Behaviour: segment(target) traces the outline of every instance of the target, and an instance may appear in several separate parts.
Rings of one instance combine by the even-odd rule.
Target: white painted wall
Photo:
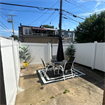
[[[12,40],[7,39],[3,38],[0,37],[1,50],[2,58],[3,67],[4,81],[5,88],[6,98],[7,105],[14,105],[15,103],[16,96],[17,92],[17,90],[19,79],[20,70],[19,55],[18,49],[19,45],[18,42],[15,42]]]

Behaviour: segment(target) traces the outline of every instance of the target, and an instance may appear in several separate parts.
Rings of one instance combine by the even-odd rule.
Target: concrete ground
[[[41,85],[41,84],[37,75],[36,70],[37,70],[43,67],[42,65],[33,65],[29,66],[25,69],[22,69],[21,72],[24,75],[20,77],[20,79],[19,86],[24,89],[25,89],[24,91],[18,94],[16,100],[16,104],[14,105],[102,105],[103,96],[104,80],[104,73],[101,72],[96,70],[91,70],[91,69],[81,65],[75,64],[74,66],[76,69],[81,71],[86,74],[86,75],[79,77],[75,77],[77,78],[70,79],[63,81],[58,82],[45,85]],[[67,89],[67,93],[64,94],[65,89]]]

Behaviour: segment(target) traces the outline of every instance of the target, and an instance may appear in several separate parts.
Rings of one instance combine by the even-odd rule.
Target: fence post
[[[93,60],[92,69],[94,69],[95,65],[96,55],[97,43],[97,41],[95,41],[94,44],[94,49],[93,56]]]
[[[52,62],[51,61],[51,43],[48,43],[48,63]]]
[[[17,89],[18,87],[17,81],[16,68],[16,64],[15,60],[14,47],[14,38],[10,37],[12,38],[10,38],[12,42],[12,49],[13,55],[14,67],[15,74],[16,84]]]
[[[104,89],[103,100],[103,104],[101,105],[105,105],[105,87]]]

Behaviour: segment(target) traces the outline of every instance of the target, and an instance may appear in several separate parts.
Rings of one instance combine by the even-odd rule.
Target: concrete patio
[[[25,90],[17,95],[16,101],[16,105],[102,105],[103,96],[104,82],[104,73],[96,70],[92,70],[89,68],[81,65],[75,64],[74,65],[75,69],[79,70],[86,74],[86,75],[79,77],[75,77],[77,78],[70,79],[63,81],[58,82],[45,85],[41,85],[41,84],[37,75],[36,70],[37,70],[44,67],[41,65],[33,65],[29,66],[25,69],[22,69],[21,72],[24,75],[20,77],[19,85],[22,89],[26,89]],[[67,89],[67,93],[64,94],[65,89]]]

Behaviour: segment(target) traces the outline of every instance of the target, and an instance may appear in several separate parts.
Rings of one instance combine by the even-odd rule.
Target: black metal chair
[[[61,70],[63,74],[64,79],[65,79],[64,75],[66,74],[69,69],[71,72],[72,77],[76,76],[73,74],[74,62],[75,57],[70,57],[70,59],[67,63],[66,61],[63,66],[61,65],[59,65],[58,70]]]
[[[44,69],[45,73],[44,71],[44,78],[45,76],[47,72],[47,71],[52,70],[54,69],[54,65],[53,64],[47,65],[45,63],[43,59],[41,57],[41,59]]]

